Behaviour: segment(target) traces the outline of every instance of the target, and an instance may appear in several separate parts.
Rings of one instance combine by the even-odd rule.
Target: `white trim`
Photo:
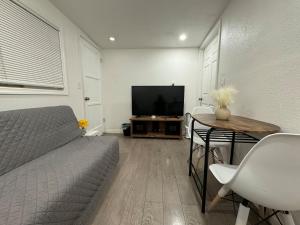
[[[84,71],[83,60],[82,47],[85,46],[93,51],[96,50],[96,53],[98,56],[100,60],[101,58],[101,53],[97,45],[95,45],[92,41],[81,35],[80,34],[78,43],[79,45],[79,51],[81,59],[81,72],[82,90],[82,95],[84,99],[86,97],[85,92],[85,81],[84,76],[85,78]],[[95,101],[93,102],[85,103],[87,102],[83,101],[84,115],[86,119],[87,117],[87,106],[98,105],[102,106],[101,107],[101,112],[103,112],[102,98],[103,94],[101,93],[101,97],[100,102]],[[100,131],[100,135],[102,135],[104,131],[104,127],[103,123],[98,126],[89,131],[88,133],[90,133],[95,130],[99,130]],[[89,75],[85,77],[87,77],[91,78],[100,82],[101,88],[101,92],[102,92],[102,83],[101,76],[100,78],[96,78],[93,76]],[[101,63],[101,60],[99,62],[99,67]],[[103,118],[101,118],[102,122],[103,122]],[[91,49],[91,47],[93,48],[95,49]]]
[[[69,91],[68,90],[68,78],[67,74],[66,57],[65,51],[64,38],[64,30],[62,26],[59,30],[59,37],[60,39],[61,53],[62,67],[64,87],[64,94],[68,95]]]
[[[41,89],[28,88],[10,87],[0,87],[0,95],[68,95],[68,91],[66,90],[59,90]]]
[[[31,82],[23,81],[22,82],[14,80],[6,79],[0,79],[0,82],[7,85],[19,85],[30,86],[40,88],[44,88],[48,89],[47,88],[51,89],[52,88],[62,89],[65,87],[61,85],[44,84],[40,84],[35,82]]]
[[[82,39],[91,45],[96,49],[98,50],[99,55],[101,55],[100,50],[100,49],[97,44],[96,44],[91,40],[83,35],[80,35],[81,40]]]
[[[103,124],[100,125],[88,131],[87,132],[85,136],[101,136],[103,133]]]
[[[122,132],[122,130],[120,129],[105,129],[105,133],[119,134],[123,133]]]
[[[102,134],[97,130],[93,130],[88,132],[84,135],[87,136],[101,136]]]
[[[94,101],[89,101],[91,102],[86,103],[88,107],[89,106],[100,105],[101,106],[102,105],[101,102],[96,101],[92,102]]]
[[[201,44],[200,49],[200,50],[204,50],[216,36],[219,36],[220,38],[221,26],[221,22],[222,24],[221,18],[212,28],[208,33],[207,35]]]
[[[86,136],[101,136],[100,132],[96,130],[95,131],[89,132],[84,135]]]
[[[11,0],[14,2],[18,5],[34,15],[57,30],[58,30],[59,36],[61,54],[63,81],[64,85],[63,89],[60,90],[48,88],[43,89],[42,86],[38,86],[37,88],[33,88],[27,87],[22,88],[20,87],[0,86],[0,95],[67,95],[69,94],[68,89],[68,83],[67,72],[65,51],[64,38],[63,39],[64,35],[63,27],[55,24],[51,22],[39,13],[24,3],[19,0]],[[24,85],[26,85],[25,82]]]
[[[87,77],[91,79],[97,80],[101,80],[101,78],[99,78],[89,75],[84,76]]]
[[[213,103],[207,104],[202,102],[203,100],[203,81],[204,77],[205,59],[205,54],[206,50],[211,43],[217,39],[218,43],[217,44],[218,49],[217,56],[217,62],[215,88],[218,88],[220,83],[219,67],[220,63],[220,34],[221,22],[219,21],[210,32],[207,36],[205,40],[202,44],[202,48],[200,48],[200,52],[202,49],[203,53],[202,63],[201,86],[201,99],[202,97],[201,105],[209,105],[209,106],[213,105]]]

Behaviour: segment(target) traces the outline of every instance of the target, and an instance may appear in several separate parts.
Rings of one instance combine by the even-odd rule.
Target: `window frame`
[[[10,0],[19,6],[20,7],[37,17],[50,26],[58,30],[59,37],[60,49],[62,65],[62,76],[64,87],[63,89],[53,89],[45,87],[32,87],[24,85],[24,87],[18,87],[19,85],[14,86],[12,85],[6,85],[0,84],[0,95],[69,95],[68,86],[67,72],[66,61],[65,51],[64,38],[64,32],[63,27],[55,25],[55,24],[47,19],[39,13],[38,13],[30,7],[25,4],[19,0]]]

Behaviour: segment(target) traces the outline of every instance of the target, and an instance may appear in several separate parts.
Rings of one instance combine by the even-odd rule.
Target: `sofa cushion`
[[[81,131],[78,127],[78,122],[71,108],[67,106],[58,106],[56,107],[50,107],[26,109],[0,112],[0,175],[20,166],[27,162],[47,153],[52,150],[67,143],[76,138],[80,137]]]
[[[77,220],[87,207],[93,197],[102,186],[109,175],[117,163],[119,156],[118,143],[115,137],[81,137],[69,143],[13,170],[0,177],[0,225],[47,225],[72,225]]]

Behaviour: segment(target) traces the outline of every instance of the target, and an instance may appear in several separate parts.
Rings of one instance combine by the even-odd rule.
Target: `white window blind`
[[[58,30],[16,3],[10,0],[1,0],[0,3],[0,84],[13,85],[19,85],[48,88],[56,88],[60,89],[64,88],[63,73],[59,32]]]

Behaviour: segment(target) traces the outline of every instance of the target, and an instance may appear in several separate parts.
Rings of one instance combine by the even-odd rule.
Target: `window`
[[[59,30],[13,1],[9,0],[1,0],[0,3],[0,86],[23,87],[59,90],[64,90],[64,83],[63,68],[60,41]]]

